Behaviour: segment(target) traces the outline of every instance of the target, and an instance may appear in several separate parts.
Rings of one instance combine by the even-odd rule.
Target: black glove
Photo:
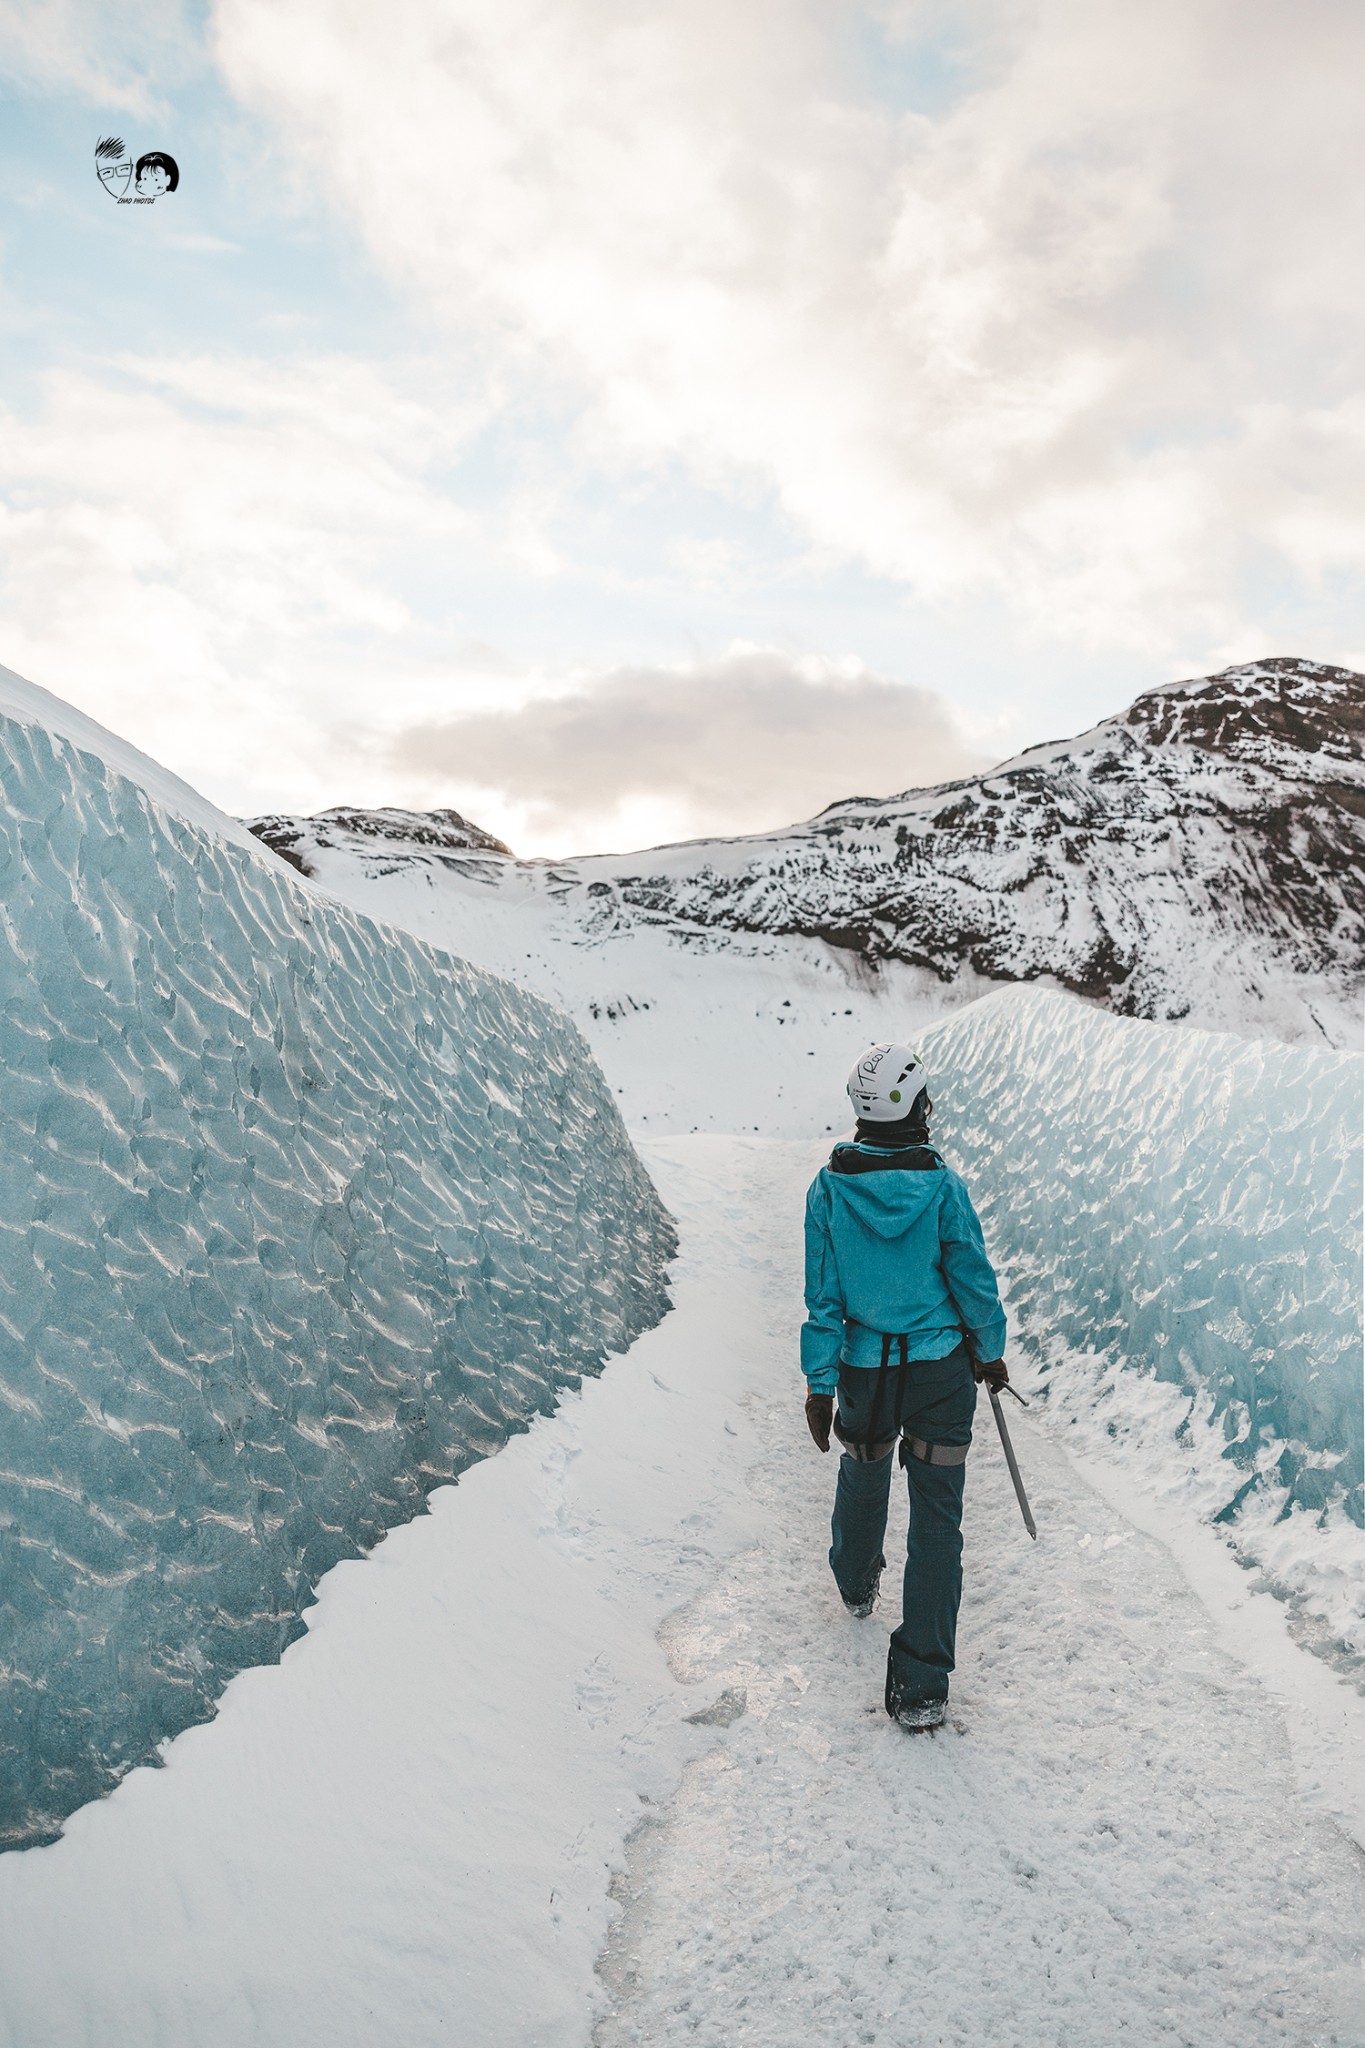
[[[1009,1377],[1007,1367],[1002,1359],[991,1362],[976,1362],[973,1366],[973,1375],[978,1384],[984,1381],[993,1391],[998,1392],[1009,1383]]]
[[[829,1450],[835,1398],[832,1394],[809,1391],[805,1401],[805,1414],[810,1433],[818,1449],[823,1453]]]

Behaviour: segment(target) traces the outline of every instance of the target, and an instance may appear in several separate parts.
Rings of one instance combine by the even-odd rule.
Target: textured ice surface
[[[426,1491],[481,1457],[661,1316],[674,1233],[576,1028],[551,1006],[320,896],[289,873],[160,808],[131,780],[38,726],[0,718],[0,1843],[37,1843],[171,1734],[209,1714],[228,1676],[281,1654],[321,1573],[418,1511]]]
[[[1365,1539],[1362,1535],[1362,1071],[1357,1057],[1112,1018],[1069,999],[1029,989],[990,998],[923,1036],[934,1087],[936,1135],[972,1185],[991,1248],[1010,1278],[1010,1305],[1021,1343],[1040,1362],[1051,1408],[1196,1501],[1204,1515],[1228,1525],[1245,1560],[1259,1564],[1279,1592],[1293,1596],[1306,1637],[1341,1660],[1365,1657]]]

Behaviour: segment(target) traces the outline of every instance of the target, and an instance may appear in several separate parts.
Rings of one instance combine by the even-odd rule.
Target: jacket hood
[[[886,1241],[902,1236],[940,1200],[948,1180],[944,1171],[887,1171],[847,1177],[823,1170],[833,1205],[842,1204],[864,1227]]]

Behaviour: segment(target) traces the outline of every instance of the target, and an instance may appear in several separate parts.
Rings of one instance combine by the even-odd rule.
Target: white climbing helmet
[[[849,1076],[847,1092],[859,1118],[875,1122],[895,1122],[907,1117],[920,1091],[928,1087],[928,1078],[921,1056],[906,1044],[876,1044],[861,1055]]]

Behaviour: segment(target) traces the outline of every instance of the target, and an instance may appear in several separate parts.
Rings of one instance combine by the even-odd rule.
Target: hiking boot
[[[879,1593],[880,1571],[865,1593],[856,1597],[841,1594],[846,1610],[852,1617],[860,1619],[869,1617],[873,1612]]]
[[[947,1701],[942,1698],[927,1698],[915,1699],[895,1697],[888,1701],[888,1710],[897,1724],[911,1732],[931,1732],[945,1723]]]

